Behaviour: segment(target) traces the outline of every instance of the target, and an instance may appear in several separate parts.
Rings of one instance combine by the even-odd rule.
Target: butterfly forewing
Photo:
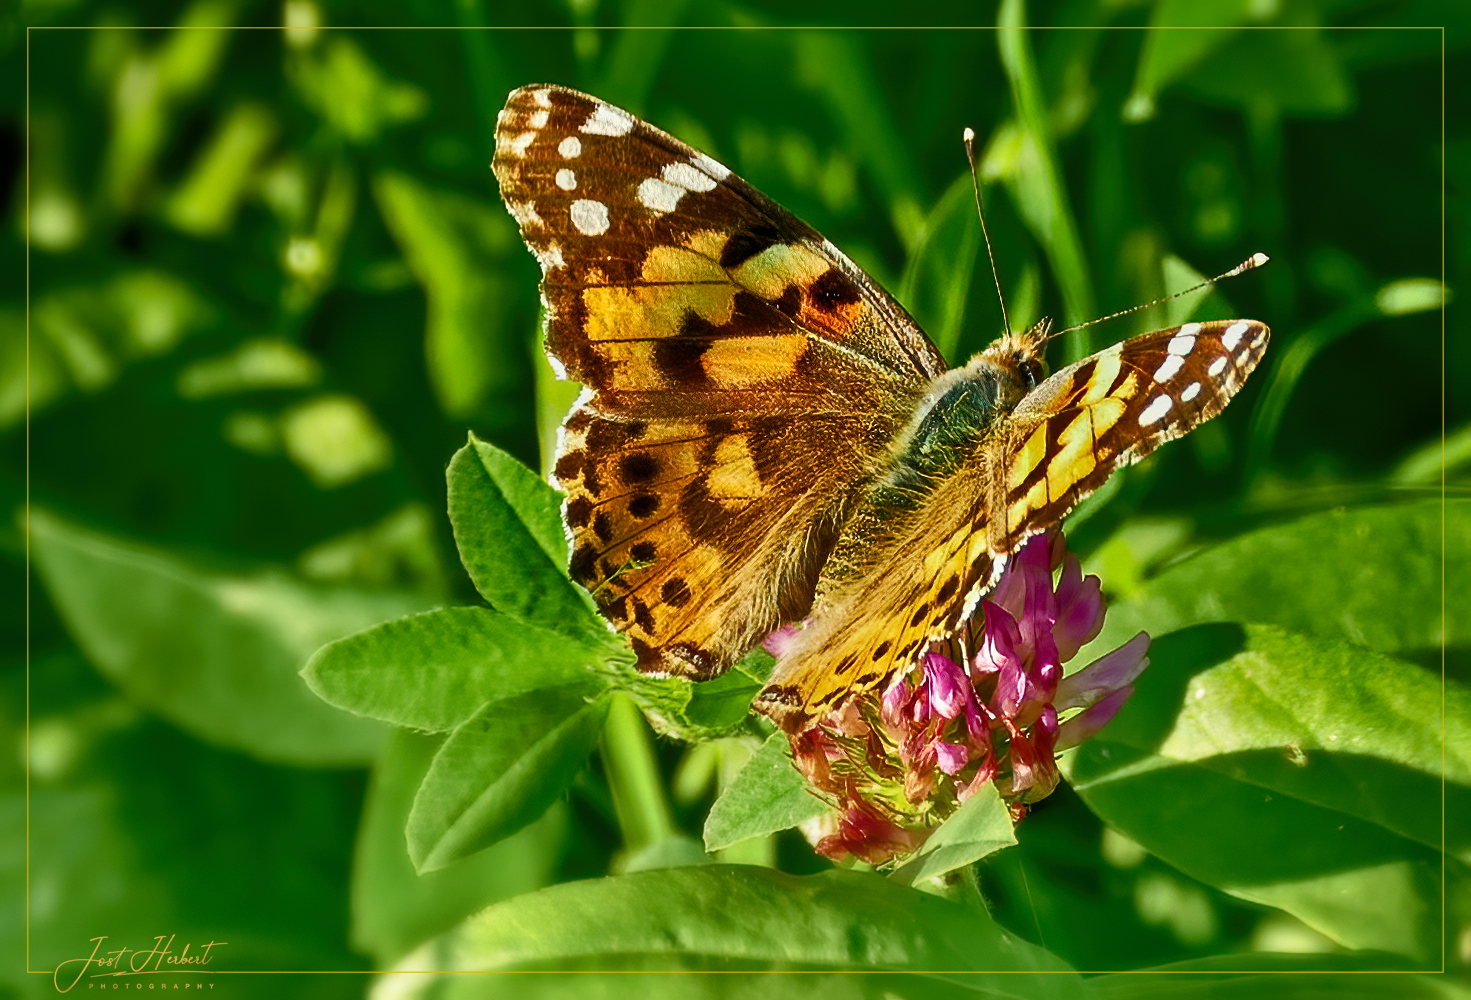
[[[644,669],[701,677],[716,674],[783,618],[804,614],[828,546],[881,453],[943,362],[906,313],[826,240],[710,158],[617,108],[563,87],[539,86],[514,91],[498,120],[494,168],[505,201],[542,268],[548,353],[589,389],[564,426],[554,473],[568,495],[565,511],[573,546],[571,569],[616,627],[629,633]]]
[[[1063,369],[1027,395],[1011,414],[1000,416],[969,461],[935,488],[878,560],[829,603],[780,658],[756,705],[790,732],[798,732],[857,692],[879,688],[918,657],[931,641],[955,635],[982,596],[994,586],[1007,559],[1030,536],[1049,528],[1116,471],[1220,412],[1261,358],[1269,335],[1263,323],[1235,320],[1193,324],[1135,337]]]
[[[999,445],[1006,474],[997,476],[991,508],[992,549],[1011,552],[1026,538],[1056,523],[1083,498],[1098,488],[1115,470],[1138,461],[1166,441],[1176,438],[1220,412],[1261,359],[1270,333],[1265,325],[1254,321],[1232,320],[1190,324],[1131,338],[1061,370],[1036,389],[1014,410]]]

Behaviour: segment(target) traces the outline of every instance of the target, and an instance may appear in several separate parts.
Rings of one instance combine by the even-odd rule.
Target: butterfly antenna
[[[1266,254],[1258,252],[1228,271],[1178,292],[1068,328],[1050,333],[1048,337],[1081,329],[1127,315],[1179,298],[1261,266],[1268,262],[1270,258]]]
[[[968,159],[977,209],[990,264],[998,295],[1005,333],[1009,336],[1011,332],[994,256],[984,213],[980,188],[975,150],[975,132],[967,126],[963,133],[963,139]]]

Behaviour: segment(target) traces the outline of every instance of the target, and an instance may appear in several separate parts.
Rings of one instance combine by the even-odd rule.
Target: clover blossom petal
[[[794,759],[814,789],[837,808],[815,839],[819,852],[837,859],[851,855],[873,864],[887,863],[918,850],[934,827],[987,783],[994,783],[1017,817],[1053,791],[1060,780],[1055,754],[1094,734],[1117,713],[1147,663],[1145,632],[1066,678],[1062,666],[1102,629],[1105,610],[1098,577],[1084,576],[1077,558],[1067,553],[1061,532],[1053,531],[1029,538],[1011,558],[995,586],[953,637],[934,641],[881,691],[856,694],[792,740]],[[767,643],[791,640],[773,633]]]

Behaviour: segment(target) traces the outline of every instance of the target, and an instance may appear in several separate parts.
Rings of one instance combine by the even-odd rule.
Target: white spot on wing
[[[663,177],[666,181],[692,191],[699,192],[708,192],[716,187],[717,181],[690,164],[683,162],[676,162],[666,166],[663,171]]]
[[[1228,327],[1223,334],[1222,341],[1227,350],[1234,350],[1238,345],[1251,324],[1244,321],[1240,321]]]
[[[604,104],[600,104],[581,127],[581,131],[588,134],[619,136],[627,134],[633,128],[633,119],[619,110]]]
[[[560,143],[558,147],[558,151],[563,158],[575,158],[579,156],[581,152],[581,141],[575,136],[567,136]]]
[[[730,169],[707,155],[697,152],[693,160],[698,167],[719,181],[728,178],[731,174]]]
[[[1185,402],[1193,400],[1199,393],[1202,385],[1198,382],[1193,382],[1185,388],[1180,395],[1180,399]]]
[[[647,207],[657,212],[672,212],[685,192],[684,188],[656,178],[648,178],[640,183],[637,194],[640,202]]]
[[[533,101],[538,107],[545,108],[549,108],[552,106],[548,90],[544,88],[533,91],[531,95]]]
[[[550,110],[542,109],[530,115],[529,123],[533,129],[540,129],[545,127],[549,119]]]
[[[1170,397],[1162,395],[1154,399],[1139,415],[1138,422],[1141,427],[1149,426],[1159,421],[1171,409],[1173,402]]]
[[[565,264],[560,247],[557,243],[550,243],[544,248],[531,247],[533,253],[541,266],[543,273],[553,269],[565,266]]]
[[[584,235],[593,236],[606,232],[609,227],[609,216],[606,206],[597,200],[580,199],[570,205],[569,214],[573,226]]]
[[[1178,334],[1192,337],[1199,333],[1202,325],[1198,322],[1189,322],[1180,327]]]
[[[1213,377],[1218,377],[1226,368],[1228,360],[1225,356],[1220,356],[1215,359],[1207,369],[1207,373]]]
[[[512,155],[519,157],[524,157],[526,150],[539,134],[535,131],[529,131],[523,133],[508,141],[507,145]]]
[[[575,174],[571,169],[563,168],[558,170],[555,176],[555,182],[560,189],[567,191],[573,191],[577,186],[577,182]]]
[[[533,201],[525,202],[507,202],[508,210],[520,227],[524,229],[544,227],[545,223],[537,213]]]
[[[1169,354],[1183,357],[1189,354],[1195,345],[1195,338],[1193,334],[1184,332],[1182,327],[1182,332],[1171,338],[1167,346]]]
[[[1154,382],[1161,383],[1167,381],[1175,375],[1183,366],[1183,358],[1173,353],[1167,356],[1153,375]]]

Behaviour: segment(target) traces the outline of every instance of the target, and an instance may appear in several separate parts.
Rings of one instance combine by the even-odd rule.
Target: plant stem
[[[636,703],[627,694],[617,693],[613,697],[602,739],[601,752],[625,848],[632,855],[653,844],[676,835],[677,831],[663,786],[651,733]]]

